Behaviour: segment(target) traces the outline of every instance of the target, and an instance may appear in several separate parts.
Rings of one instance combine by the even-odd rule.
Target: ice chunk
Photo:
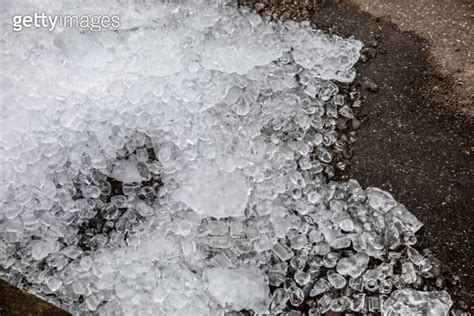
[[[297,306],[301,305],[304,301],[305,295],[303,290],[297,286],[295,285],[291,285],[287,290],[289,297],[289,298],[291,305],[296,306]]]
[[[339,274],[337,273],[328,273],[328,276],[327,276],[329,283],[337,289],[341,289],[346,286],[347,282],[345,278]]]
[[[414,265],[410,262],[406,262],[402,264],[402,277],[405,283],[410,284],[414,283],[416,281],[417,277],[416,271]]]
[[[55,292],[55,291],[59,290],[62,285],[62,283],[61,279],[55,276],[51,276],[46,279],[46,283],[48,287],[49,287],[51,291]]]
[[[251,309],[257,313],[263,313],[267,312],[270,302],[268,283],[266,276],[259,270],[255,268],[243,269],[233,269],[211,268],[204,271],[204,276],[207,281],[207,288],[210,295],[214,297],[221,306],[231,310],[236,310]]]
[[[294,278],[296,282],[297,283],[302,286],[306,285],[307,284],[311,281],[311,275],[307,272],[301,271],[303,270],[297,270],[299,271],[295,272]]]
[[[449,295],[446,291],[438,291],[428,292],[418,291],[411,289],[404,289],[400,290],[394,291],[382,306],[382,316],[415,316],[419,315],[430,316],[447,316],[453,303]]]
[[[416,216],[407,210],[403,205],[399,204],[393,208],[391,212],[408,230],[414,233],[418,231],[423,225],[416,217]]]
[[[309,294],[312,297],[317,296],[329,290],[332,286],[326,279],[320,278],[314,285]]]
[[[273,312],[281,310],[285,308],[288,300],[289,300],[289,296],[286,290],[281,288],[278,288],[273,292],[271,306],[271,311]]]
[[[282,243],[278,243],[274,245],[272,249],[273,252],[280,260],[285,261],[286,261],[290,259],[294,256],[294,254],[293,250],[286,245]]]
[[[342,275],[348,275],[352,277],[352,278],[356,278],[362,274],[367,267],[369,260],[369,256],[366,254],[361,252],[353,255],[347,258],[343,258],[338,261],[336,268],[338,273]]]
[[[113,167],[111,177],[117,180],[125,183],[140,182],[147,179],[141,175],[138,168],[137,161],[129,160],[123,160],[121,161],[117,161]]]
[[[377,188],[369,187],[367,190],[367,196],[369,201],[369,205],[377,211],[383,214],[385,214],[391,210],[397,204],[390,193]]]
[[[187,171],[187,178],[182,184],[179,190],[174,194],[174,198],[178,201],[183,202],[195,211],[200,214],[217,218],[236,217],[244,215],[245,210],[249,197],[249,188],[245,179],[239,171],[228,172],[222,171],[207,163],[199,163],[196,167]]]

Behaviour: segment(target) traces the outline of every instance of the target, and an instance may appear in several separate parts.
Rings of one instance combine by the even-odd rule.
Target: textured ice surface
[[[222,218],[236,216],[243,216],[245,211],[249,195],[249,189],[245,179],[240,172],[235,170],[231,172],[223,171],[214,166],[209,165],[205,163],[200,163],[192,169],[185,169],[185,175],[186,179],[175,193],[174,197],[177,201],[181,201],[198,213],[217,218]]]
[[[232,310],[240,310],[251,309],[258,313],[265,313],[268,309],[270,302],[268,282],[263,272],[255,268],[235,269],[212,268],[204,271],[204,276],[207,281],[207,287],[210,295],[218,301],[220,305],[228,307]]]
[[[418,291],[411,289],[401,289],[393,292],[391,296],[385,301],[382,314],[389,316],[413,316],[417,315],[436,316],[444,316],[448,315],[453,302],[446,291],[436,292],[428,292]]]
[[[423,225],[388,193],[375,188],[364,189],[354,180],[338,183],[327,181],[335,171],[331,163],[354,138],[337,132],[337,125],[352,118],[352,109],[361,102],[340,95],[336,81],[351,82],[362,44],[356,40],[326,35],[304,23],[270,22],[247,10],[197,1],[160,5],[125,1],[84,2],[79,6],[67,1],[3,1],[0,13],[1,50],[0,157],[0,277],[39,295],[75,314],[124,315],[218,315],[234,309],[249,309],[276,314],[302,306],[309,295],[317,304],[311,308],[313,315],[330,311],[379,312],[382,298],[392,293],[390,307],[405,300],[409,306],[422,304],[444,311],[448,297],[416,294],[402,288],[422,286],[425,279],[438,276],[439,266],[429,253],[415,250],[415,232]],[[13,15],[45,11],[49,14],[91,15],[119,14],[122,24],[119,30],[95,32],[58,28],[51,32],[36,27],[13,33],[11,21]]]

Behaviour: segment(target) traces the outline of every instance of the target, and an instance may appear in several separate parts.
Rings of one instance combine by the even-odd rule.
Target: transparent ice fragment
[[[211,260],[214,265],[218,267],[225,268],[231,268],[232,266],[232,262],[228,256],[224,253],[220,253],[216,255],[211,259]]]
[[[311,290],[309,295],[312,297],[320,295],[329,290],[332,286],[326,279],[322,278],[318,279]]]
[[[354,118],[354,115],[352,110],[348,105],[344,105],[339,111],[340,114],[345,117],[350,118]]]
[[[122,208],[126,206],[127,200],[126,196],[122,195],[115,195],[111,197],[111,203],[117,207],[118,208]]]
[[[391,194],[387,192],[377,188],[370,187],[366,190],[369,203],[370,206],[375,210],[383,214],[388,213],[392,208],[396,206],[396,202],[393,198]]]
[[[151,216],[155,212],[153,208],[151,206],[144,202],[141,201],[137,203],[136,208],[137,212],[142,216],[145,217]]]
[[[410,262],[406,262],[402,264],[402,277],[405,283],[410,284],[416,282],[417,276],[416,271],[414,265]]]
[[[330,246],[336,249],[342,249],[347,248],[350,246],[351,242],[351,237],[349,236],[344,236],[336,238],[330,242]]]
[[[393,208],[391,212],[397,219],[400,222],[406,227],[406,229],[414,233],[418,231],[423,225],[417,218],[402,205],[398,204]]]
[[[368,307],[369,311],[376,312],[374,311],[379,311],[381,308],[381,301],[379,297],[373,296],[369,296],[371,297],[367,297]]]
[[[425,260],[424,256],[420,254],[417,250],[411,247],[407,247],[407,254],[409,258],[413,263],[414,264],[418,266],[422,265]]]
[[[392,281],[389,279],[385,279],[380,282],[379,292],[382,294],[387,294],[391,293],[393,285],[393,281]]]
[[[62,285],[62,282],[60,278],[55,276],[51,276],[46,279],[46,284],[49,288],[50,290],[54,292],[60,289]]]
[[[258,252],[261,252],[269,250],[274,246],[275,242],[275,240],[269,236],[265,234],[263,234],[258,237],[258,238],[254,243],[254,250]]]
[[[111,177],[112,177],[121,182],[128,183],[137,182],[141,182],[147,179],[139,173],[139,169],[136,161],[130,160],[120,160],[122,161],[117,161],[113,167]]]
[[[322,314],[326,313],[330,308],[332,300],[330,296],[326,294],[325,294],[318,300],[318,304]]]
[[[366,294],[364,293],[359,293],[352,296],[351,309],[356,312],[360,312],[365,307],[366,303]]]
[[[301,234],[303,235],[298,235],[292,238],[291,238],[290,242],[291,244],[291,248],[297,250],[301,249],[308,243],[306,235],[305,235]]]
[[[336,265],[339,259],[337,254],[333,253],[328,253],[324,256],[323,261],[323,265],[327,268],[334,268]]]
[[[236,238],[243,236],[245,229],[244,223],[243,223],[240,221],[235,221],[230,223],[230,233],[231,237]]]
[[[294,256],[294,254],[293,250],[286,245],[279,242],[273,246],[272,251],[280,260],[285,261],[286,261],[290,259]]]
[[[349,286],[355,290],[359,292],[362,292],[364,287],[364,281],[363,277],[359,277],[355,278],[351,278],[349,282]]]
[[[305,297],[304,293],[302,289],[295,285],[291,285],[287,290],[287,291],[291,305],[295,306],[299,306],[300,305],[304,302],[304,297]]]
[[[19,241],[21,237],[21,231],[7,230],[3,233],[3,238],[6,243],[14,243]]]
[[[352,277],[352,278],[356,278],[360,276],[364,272],[367,267],[369,261],[369,257],[366,253],[359,252],[349,257],[340,259],[337,264],[336,268],[338,273],[344,275],[348,275]]]
[[[318,192],[314,191],[310,191],[307,196],[308,200],[311,204],[315,204],[321,201],[321,196]]]
[[[65,256],[69,258],[74,259],[80,256],[82,252],[82,251],[79,247],[75,246],[69,246],[61,250],[61,253]]]
[[[269,284],[276,287],[280,286],[284,281],[286,277],[286,273],[287,272],[271,270],[273,271],[268,272]]]
[[[346,286],[347,282],[345,278],[339,274],[337,273],[329,273],[327,277],[329,282],[333,286],[337,289],[341,289]]]
[[[318,146],[316,150],[317,155],[320,161],[324,163],[329,163],[332,161],[332,157],[329,151],[323,147],[319,146]]]
[[[91,295],[87,297],[85,301],[86,305],[90,311],[95,311],[101,302],[102,300],[100,296],[94,293],[94,294]]]
[[[295,272],[294,279],[296,283],[302,286],[306,285],[307,284],[311,281],[311,275],[308,273],[301,270],[297,270],[299,271]]]
[[[404,244],[408,246],[414,246],[412,245],[416,244],[417,239],[414,233],[410,231],[408,231],[404,233],[403,238]]]
[[[347,310],[351,305],[351,300],[347,297],[341,297],[332,300],[331,305],[330,307],[332,311],[341,312]]]
[[[231,245],[230,239],[229,236],[212,236],[209,241],[209,246],[215,248],[225,249],[230,247]]]
[[[383,303],[382,310],[382,315],[387,316],[416,316],[422,314],[428,316],[447,316],[453,303],[449,295],[446,291],[432,292],[426,292],[409,289],[401,289],[393,292],[389,298]]]

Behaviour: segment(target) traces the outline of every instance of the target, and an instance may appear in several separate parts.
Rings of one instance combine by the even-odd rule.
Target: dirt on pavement
[[[473,37],[474,17],[474,2],[469,0],[427,0],[407,1],[399,0],[395,1],[373,0],[350,0],[360,9],[377,17],[384,17],[395,24],[402,31],[413,31],[425,40],[429,60],[439,73],[452,79],[451,88],[457,95],[457,104],[459,112],[473,116],[474,112],[473,100],[474,86],[474,61],[473,57],[474,45]]]

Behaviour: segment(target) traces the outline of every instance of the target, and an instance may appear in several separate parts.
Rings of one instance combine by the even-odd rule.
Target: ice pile
[[[358,40],[327,36],[306,24],[270,22],[247,10],[198,2],[160,5],[114,3],[76,6],[68,2],[2,3],[1,47],[2,55],[0,138],[0,277],[40,295],[75,314],[94,313],[105,315],[222,315],[223,311],[251,310],[262,313],[297,315],[304,306],[313,316],[329,311],[382,312],[388,315],[416,313],[422,308],[424,315],[445,315],[452,303],[447,293],[429,292],[423,280],[436,277],[439,267],[428,253],[420,253],[413,247],[421,223],[388,193],[375,188],[362,189],[355,180],[337,184],[327,179],[334,173],[333,158],[353,139],[336,131],[337,122],[352,120],[352,101],[342,95],[333,81],[351,82],[362,44]],[[119,14],[123,25],[116,31],[91,32],[72,29],[28,29],[16,34],[11,29],[11,15],[46,10],[51,14]]]

